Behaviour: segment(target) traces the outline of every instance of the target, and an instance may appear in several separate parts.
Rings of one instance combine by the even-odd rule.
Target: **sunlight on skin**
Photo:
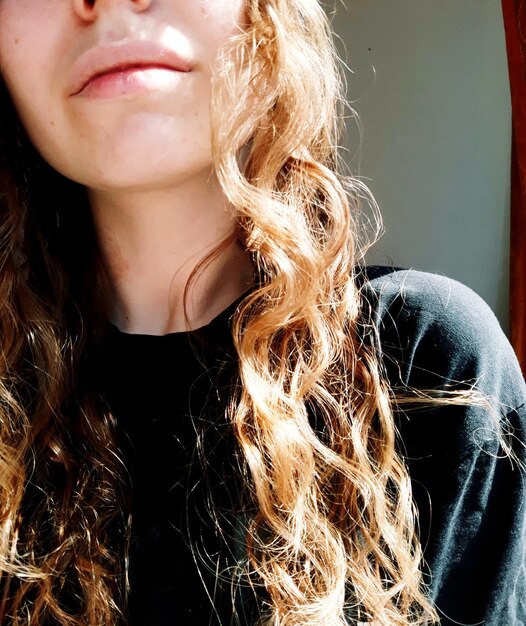
[[[212,168],[209,103],[211,78],[219,49],[246,23],[243,0],[139,0],[135,2],[100,0],[92,6],[83,0],[47,0],[45,4],[31,0],[3,0],[0,4],[0,72],[10,92],[26,132],[43,157],[63,175],[87,187],[102,250],[115,286],[113,321],[130,332],[162,333],[183,328],[182,291],[194,264],[235,226],[230,209]],[[152,70],[103,77],[117,95],[103,97],[89,92],[98,82],[94,81],[81,93],[71,92],[80,58],[93,49],[146,43],[176,52],[188,65],[189,71]],[[204,324],[247,288],[251,274],[247,257],[237,246],[231,246],[206,280],[196,284],[193,296],[194,325]],[[220,291],[213,284],[220,276],[222,283]]]

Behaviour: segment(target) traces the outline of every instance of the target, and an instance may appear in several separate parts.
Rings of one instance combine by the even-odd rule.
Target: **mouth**
[[[128,80],[136,73],[140,72],[144,72],[148,70],[163,70],[171,72],[181,72],[172,66],[164,64],[152,63],[132,63],[128,64],[121,64],[111,68],[96,73],[85,81],[78,89],[71,94],[73,96],[79,95],[89,89],[90,86],[106,84],[112,80],[119,80],[123,81]],[[105,81],[101,79],[106,79]]]
[[[165,77],[169,74],[173,75],[179,75],[192,71],[193,61],[189,58],[184,57],[175,50],[164,46],[154,41],[128,41],[127,43],[110,46],[96,47],[86,50],[73,64],[68,87],[68,96],[76,96],[85,93],[96,85],[113,80],[120,81],[123,86],[123,80],[141,76],[154,76],[153,72],[162,72]]]

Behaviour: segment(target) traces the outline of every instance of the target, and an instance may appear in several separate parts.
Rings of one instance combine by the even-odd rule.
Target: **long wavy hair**
[[[328,18],[317,0],[247,0],[248,25],[226,45],[213,81],[211,104],[214,166],[223,189],[236,212],[239,239],[252,256],[256,285],[237,308],[231,328],[238,359],[238,384],[227,411],[245,463],[244,486],[255,510],[246,530],[247,576],[265,586],[270,604],[263,623],[284,626],[334,626],[357,622],[402,626],[433,623],[438,620],[421,581],[421,557],[408,472],[397,452],[393,401],[375,347],[375,331],[363,318],[363,303],[355,269],[364,252],[358,216],[362,199],[373,200],[364,184],[342,174],[337,145],[342,128],[344,100],[341,76]],[[109,626],[125,619],[129,517],[126,497],[127,471],[116,444],[114,419],[97,392],[97,379],[90,364],[97,356],[107,318],[107,286],[84,188],[55,172],[36,152],[21,127],[6,88],[0,84],[0,568],[1,576],[0,623],[20,625]],[[110,542],[120,532],[123,540],[118,551]]]

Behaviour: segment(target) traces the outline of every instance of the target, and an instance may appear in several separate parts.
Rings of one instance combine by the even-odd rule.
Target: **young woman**
[[[524,461],[525,385],[513,353],[489,308],[469,289],[444,278],[419,272],[360,267],[364,249],[358,209],[368,189],[337,171],[341,92],[330,28],[318,0],[0,0],[0,623],[7,626],[232,625],[306,626],[452,624],[512,625],[526,623]]]

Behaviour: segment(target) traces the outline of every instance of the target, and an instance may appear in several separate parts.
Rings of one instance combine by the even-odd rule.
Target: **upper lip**
[[[80,55],[73,64],[68,85],[68,95],[75,95],[81,92],[88,83],[96,77],[118,69],[137,66],[147,66],[166,67],[178,71],[187,72],[191,70],[192,64],[190,60],[185,58],[176,51],[158,43],[145,40],[116,45],[92,47]]]

